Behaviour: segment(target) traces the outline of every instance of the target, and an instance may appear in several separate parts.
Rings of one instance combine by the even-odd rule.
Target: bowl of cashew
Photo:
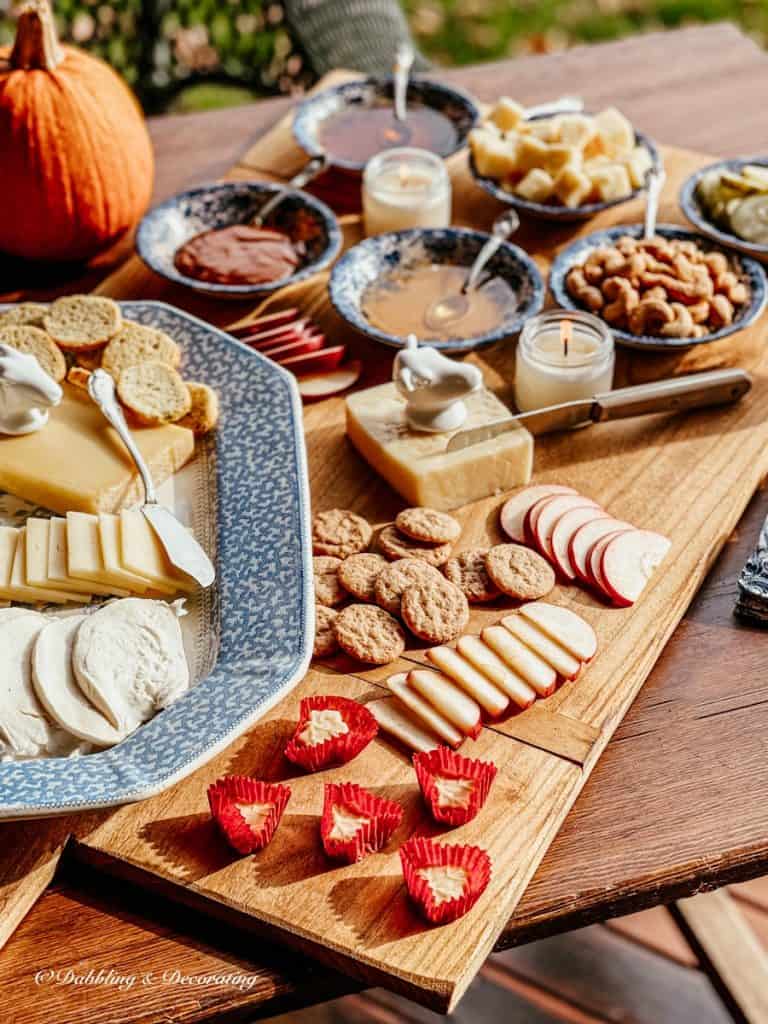
[[[766,304],[766,273],[758,261],[723,250],[701,235],[675,225],[660,225],[652,239],[643,239],[643,225],[617,226],[582,237],[559,253],[551,268],[549,283],[554,299],[563,308],[593,312],[610,325],[616,341],[628,347],[649,350],[666,350],[708,343],[746,328],[760,316]]]

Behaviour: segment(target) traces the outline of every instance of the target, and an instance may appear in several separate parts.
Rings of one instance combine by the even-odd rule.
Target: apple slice
[[[551,541],[553,532],[558,519],[566,512],[578,508],[585,508],[598,509],[597,503],[580,495],[576,494],[555,496],[540,500],[530,514],[530,524],[534,540],[540,552],[551,562],[555,562]]]
[[[280,362],[285,358],[317,351],[325,346],[325,336],[320,333],[315,334],[306,334],[298,340],[276,346],[260,350],[262,355]]]
[[[608,543],[623,532],[632,532],[631,528],[627,531],[621,530],[613,532],[599,539],[591,548],[588,559],[588,569],[590,580],[590,585],[594,588],[608,601],[613,601],[611,594],[602,576],[602,556]]]
[[[250,347],[257,348],[262,348],[276,343],[284,337],[296,335],[300,335],[305,329],[312,329],[312,326],[306,317],[292,323],[284,325],[256,334],[247,337],[241,340]]]
[[[611,533],[632,528],[628,523],[609,517],[588,521],[576,530],[569,543],[568,554],[570,563],[574,569],[576,578],[589,585],[594,585],[589,573],[589,565],[588,561],[591,550],[596,541]]]
[[[585,506],[571,508],[560,516],[552,529],[549,541],[553,562],[556,568],[563,578],[573,582],[576,578],[576,570],[570,558],[570,544],[574,535],[580,527],[589,522],[609,518],[607,513],[599,507]]]
[[[440,672],[427,669],[414,669],[408,675],[407,679],[409,687],[420,695],[448,721],[463,733],[473,738],[479,734],[481,727],[481,710],[479,705],[453,682],[449,677]]]
[[[502,619],[502,624],[507,630],[548,664],[561,676],[572,681],[580,673],[582,661],[574,657],[558,643],[550,638],[537,626],[518,614],[512,614]]]
[[[300,318],[300,312],[297,307],[288,309],[265,315],[243,324],[233,324],[226,329],[229,333],[240,340],[244,340],[249,337],[296,321]]]
[[[518,610],[521,615],[536,626],[551,639],[555,641],[575,658],[583,662],[588,662],[597,651],[597,638],[593,629],[582,617],[567,608],[541,601],[523,604]]]
[[[559,494],[575,494],[574,489],[566,486],[545,484],[526,487],[509,498],[501,508],[500,517],[501,528],[511,540],[520,543],[526,543],[524,527],[525,518],[528,511],[540,498]]]
[[[497,718],[507,710],[509,703],[509,697],[504,693],[455,650],[447,646],[439,646],[426,650],[426,657],[442,672],[451,679],[492,717]]]
[[[503,625],[488,626],[480,632],[482,640],[498,654],[500,658],[524,679],[536,692],[539,697],[549,696],[556,687],[557,675],[553,668],[511,634]]]
[[[407,673],[399,673],[388,678],[386,682],[388,687],[398,700],[428,729],[437,734],[443,742],[454,748],[458,748],[462,743],[465,736],[448,721],[429,703],[408,685]]]
[[[362,373],[362,362],[358,360],[353,360],[341,366],[329,373],[316,373],[298,376],[298,383],[299,391],[304,401],[313,401],[327,398],[347,390],[357,382]]]
[[[604,548],[600,565],[602,581],[614,603],[620,606],[630,606],[639,598],[655,570],[667,555],[671,545],[669,539],[658,533],[646,530],[632,530],[613,538]]]
[[[281,366],[297,374],[320,373],[328,373],[338,368],[346,353],[346,345],[340,345],[322,349],[302,355],[291,356],[277,360]]]
[[[529,707],[536,700],[536,693],[517,673],[513,671],[476,635],[464,635],[457,640],[457,648],[461,656],[473,665],[481,673],[494,683],[522,709]]]

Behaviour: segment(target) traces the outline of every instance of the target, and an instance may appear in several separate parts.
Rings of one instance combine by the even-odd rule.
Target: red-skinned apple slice
[[[530,525],[533,537],[540,552],[551,562],[556,564],[551,543],[552,534],[559,518],[566,512],[576,508],[587,508],[598,509],[597,504],[591,500],[580,495],[560,495],[551,497],[537,504],[530,514]]]
[[[269,348],[261,350],[261,354],[276,361],[281,361],[287,358],[317,351],[323,348],[325,344],[325,337],[322,333],[308,334],[299,340]]]
[[[303,375],[311,373],[328,373],[338,368],[346,353],[346,346],[340,345],[317,350],[318,351],[277,360],[280,365],[294,373]]]
[[[649,530],[633,530],[612,539],[603,549],[600,570],[603,583],[615,604],[626,607],[635,603],[642,593],[654,571],[666,556],[672,543],[664,536]]]
[[[600,539],[612,533],[633,528],[629,524],[620,520],[608,516],[605,518],[592,520],[579,527],[570,540],[568,552],[569,560],[575,571],[575,577],[588,585],[592,585],[593,581],[589,573],[589,555],[594,544]]]
[[[579,615],[567,608],[541,601],[521,605],[519,613],[567,651],[575,658],[584,662],[589,662],[597,651],[597,638],[591,626]]]
[[[501,508],[500,516],[501,528],[511,540],[520,543],[526,543],[526,537],[524,528],[525,518],[528,511],[537,501],[544,497],[550,497],[557,494],[575,494],[574,489],[566,486],[545,484],[526,487],[509,498]]]
[[[597,520],[610,518],[604,510],[598,507],[580,506],[571,509],[560,516],[556,522],[552,530],[549,542],[554,565],[564,579],[573,582],[576,578],[576,570],[570,558],[570,546],[572,538],[579,528],[589,522]]]
[[[301,315],[297,307],[284,310],[262,316],[245,324],[235,325],[227,328],[230,334],[237,338],[242,340],[253,335],[291,323],[299,319]]]
[[[360,377],[362,372],[362,363],[358,360],[354,360],[341,366],[329,373],[317,373],[298,376],[298,387],[303,399],[308,402],[327,398],[345,391],[354,385]]]
[[[275,333],[269,332],[269,335],[262,339],[254,340],[246,339],[244,343],[250,347],[258,351],[263,351],[270,348],[300,340],[304,337],[305,329],[301,327],[289,327],[287,328],[282,328]]]
[[[601,570],[603,553],[608,543],[616,537],[625,532],[633,532],[629,530],[618,530],[603,537],[596,541],[591,548],[588,559],[589,585],[593,587],[607,600],[612,602],[613,598],[603,579]]]

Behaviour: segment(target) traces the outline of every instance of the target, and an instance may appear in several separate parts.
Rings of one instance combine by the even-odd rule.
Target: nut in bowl
[[[587,219],[603,210],[635,198],[645,188],[648,172],[659,164],[659,155],[652,141],[634,129],[621,112],[610,107],[597,114],[573,113],[527,117],[524,108],[508,98],[501,98],[481,125],[470,133],[470,168],[475,179],[482,188],[499,200],[540,219],[568,222]]]
[[[234,182],[203,186],[177,195],[150,210],[142,220],[137,233],[136,246],[139,256],[154,271],[172,282],[214,297],[238,300],[261,296],[304,279],[321,270],[335,258],[341,246],[342,236],[335,216],[325,204],[305,192],[289,191],[268,217],[262,228],[250,225],[263,205],[279,191],[282,187],[261,182]]]
[[[718,162],[699,169],[684,182],[680,192],[680,205],[686,217],[698,231],[722,245],[764,261],[768,261],[768,156],[738,158]]]
[[[634,348],[664,350],[712,342],[752,325],[764,308],[766,299],[765,270],[753,260],[724,252],[703,237],[675,225],[658,226],[655,237],[644,241],[642,225],[617,226],[581,238],[559,254],[552,266],[549,285],[557,303],[564,308],[590,311],[608,323],[617,341]]]

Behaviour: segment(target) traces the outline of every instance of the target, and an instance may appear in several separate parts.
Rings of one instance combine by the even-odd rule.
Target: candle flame
[[[562,344],[564,356],[567,358],[568,354],[568,349],[573,339],[573,332],[572,321],[569,319],[564,319],[560,321],[560,340]]]

